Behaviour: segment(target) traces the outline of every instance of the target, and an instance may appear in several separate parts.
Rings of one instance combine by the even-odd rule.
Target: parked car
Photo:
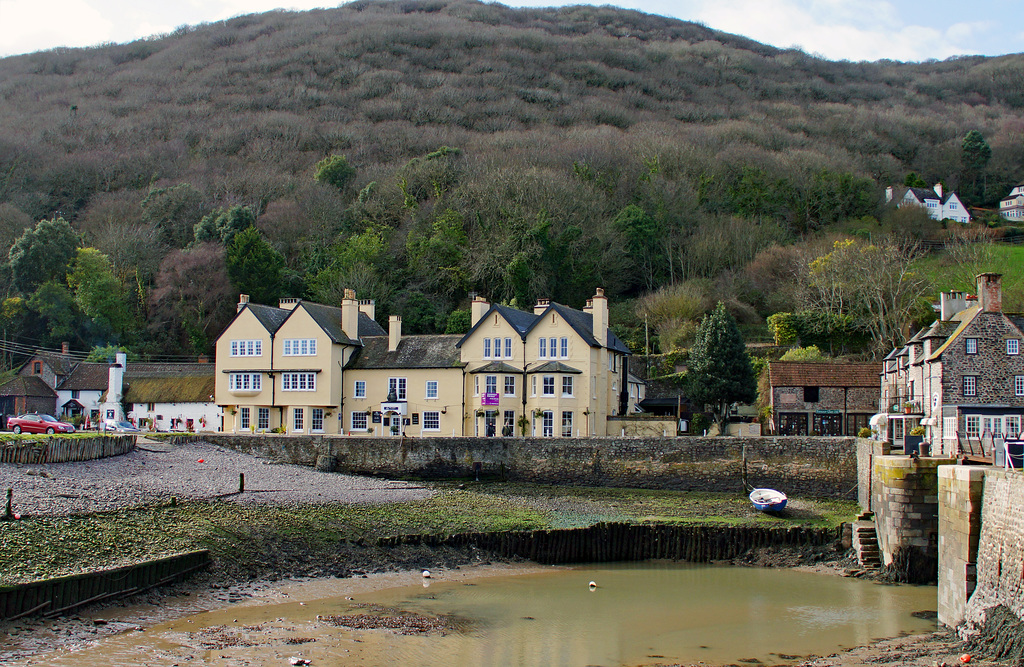
[[[103,430],[110,432],[135,433],[141,432],[141,430],[128,421],[105,420],[102,431]]]
[[[75,428],[72,424],[60,421],[50,415],[33,413],[9,418],[7,424],[8,429],[16,433],[75,433]]]

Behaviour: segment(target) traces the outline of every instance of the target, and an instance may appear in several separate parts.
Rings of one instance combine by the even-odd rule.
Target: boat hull
[[[777,512],[782,510],[786,507],[788,500],[787,496],[783,493],[772,489],[754,489],[750,494],[749,498],[756,510],[768,512]]]

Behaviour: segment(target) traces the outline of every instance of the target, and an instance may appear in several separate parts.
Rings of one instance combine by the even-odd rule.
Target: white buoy
[[[589,584],[589,588],[593,589],[598,587],[595,581],[590,581]]]
[[[422,573],[422,578],[427,579],[431,578],[431,574],[428,570],[424,570]]]

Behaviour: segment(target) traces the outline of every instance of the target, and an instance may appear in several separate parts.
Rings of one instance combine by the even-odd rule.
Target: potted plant
[[[904,438],[904,453],[910,455],[919,455],[921,446],[926,429],[922,426],[914,426]]]
[[[913,403],[908,401],[903,404],[904,412],[906,414],[911,414],[913,410],[914,406]]]

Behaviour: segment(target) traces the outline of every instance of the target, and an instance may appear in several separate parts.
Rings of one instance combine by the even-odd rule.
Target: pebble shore
[[[229,502],[258,504],[341,503],[381,503],[419,500],[431,496],[430,490],[412,483],[321,472],[306,467],[273,463],[251,456],[203,443],[172,446],[140,439],[138,450],[121,456],[85,462],[38,465],[0,465],[0,490],[13,489],[14,511],[22,515],[55,516],[111,511],[170,501],[222,499]],[[245,491],[238,494],[240,474],[244,475]]]

